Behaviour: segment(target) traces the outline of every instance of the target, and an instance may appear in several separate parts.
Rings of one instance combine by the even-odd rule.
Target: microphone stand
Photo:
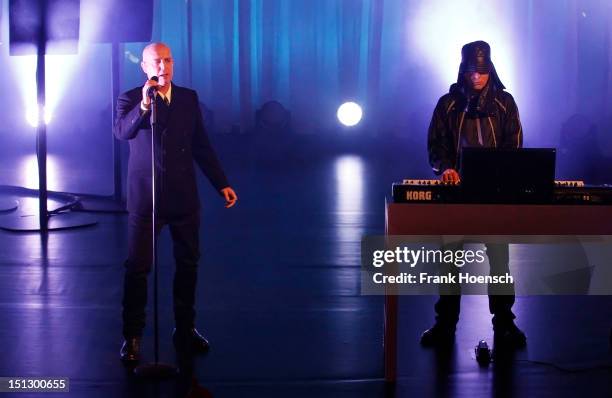
[[[151,115],[150,119],[151,129],[151,155],[152,177],[152,246],[152,260],[154,275],[154,290],[153,294],[154,298],[154,362],[137,366],[134,370],[134,373],[139,376],[156,379],[166,378],[174,376],[178,373],[178,369],[173,365],[159,362],[159,336],[158,313],[158,275],[157,252],[156,215],[156,179],[155,156],[155,138],[158,134],[156,93],[156,90],[150,89],[147,94],[151,100]]]

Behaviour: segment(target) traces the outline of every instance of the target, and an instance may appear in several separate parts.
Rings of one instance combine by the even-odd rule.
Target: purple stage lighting
[[[30,126],[37,128],[41,120],[47,125],[50,123],[52,116],[50,111],[48,107],[43,110],[40,106],[35,103],[31,106],[26,107],[26,119]]]
[[[493,2],[485,0],[428,0],[415,3],[414,16],[406,23],[407,29],[406,34],[410,44],[410,52],[415,51],[414,57],[422,62],[422,66],[430,70],[436,86],[435,90],[442,92],[457,79],[458,66],[461,60],[460,51],[464,44],[478,40],[485,40],[491,45],[493,62],[504,83],[514,94],[518,94],[516,88],[514,41],[516,36],[512,17],[515,6],[514,2]]]

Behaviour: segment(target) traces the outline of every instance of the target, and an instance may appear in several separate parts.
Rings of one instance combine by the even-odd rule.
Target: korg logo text
[[[420,200],[427,201],[431,201],[432,199],[432,192],[430,191],[407,191],[407,200],[413,201]]]

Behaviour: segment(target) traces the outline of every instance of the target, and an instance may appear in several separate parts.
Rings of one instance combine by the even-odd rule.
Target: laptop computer
[[[551,203],[554,189],[556,151],[554,148],[529,148],[507,149],[467,147],[462,149],[460,163],[461,188],[467,201],[477,203]]]

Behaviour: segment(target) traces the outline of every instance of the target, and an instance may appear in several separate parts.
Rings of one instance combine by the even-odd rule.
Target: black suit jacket
[[[155,138],[156,202],[156,208],[159,214],[167,216],[178,216],[197,212],[200,206],[197,189],[193,159],[216,189],[220,190],[229,186],[228,182],[205,130],[196,91],[172,84],[172,93],[171,102],[168,107],[158,96],[158,133]],[[119,139],[129,141],[130,151],[128,167],[128,180],[127,207],[129,212],[148,217],[152,213],[151,148],[151,140],[150,111],[142,111],[140,105],[142,99],[141,88],[138,87],[120,95],[117,102],[117,118],[114,125],[114,134]]]

